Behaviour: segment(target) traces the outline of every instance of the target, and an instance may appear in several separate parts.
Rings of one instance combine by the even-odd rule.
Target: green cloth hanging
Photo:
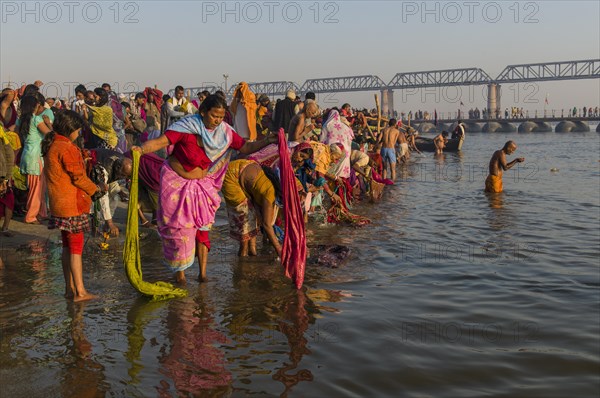
[[[130,190],[127,220],[126,236],[123,254],[123,261],[126,274],[131,285],[142,294],[146,296],[151,297],[152,301],[156,301],[183,297],[187,296],[187,290],[175,287],[169,283],[160,281],[153,283],[143,281],[142,274],[139,244],[138,215],[138,173],[141,154],[137,151],[131,151],[133,160],[132,180]]]

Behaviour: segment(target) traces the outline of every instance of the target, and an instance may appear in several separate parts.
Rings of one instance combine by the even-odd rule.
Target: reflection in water
[[[281,396],[286,397],[293,387],[302,381],[313,381],[313,376],[310,370],[306,369],[302,369],[294,373],[290,373],[298,367],[304,355],[311,353],[307,346],[308,340],[304,335],[308,328],[309,324],[309,317],[305,307],[307,298],[303,290],[297,290],[295,299],[285,305],[284,312],[284,319],[279,320],[279,329],[287,338],[290,349],[289,356],[290,363],[284,363],[282,367],[273,375],[273,379],[279,381],[284,384],[285,389]]]
[[[72,342],[73,343],[68,352],[74,361],[65,366],[64,371],[64,375],[61,379],[61,387],[62,395],[66,397],[93,397],[104,396],[109,387],[105,384],[104,367],[93,358],[92,351],[92,346],[86,337],[83,313],[86,303],[68,303],[68,314],[71,319],[70,330]]]
[[[281,277],[282,271],[278,265],[268,266],[250,261],[241,260],[233,268],[233,287],[222,311],[223,320],[222,324],[226,326],[233,341],[236,357],[232,359],[240,363],[240,367],[232,370],[241,378],[251,383],[249,377],[270,374],[273,379],[282,383],[285,389],[280,396],[287,396],[299,382],[314,380],[310,369],[301,369],[301,362],[304,355],[310,355],[308,329],[317,322],[315,315],[322,311],[337,312],[334,308],[318,305],[322,301],[332,302],[341,300],[341,293],[322,289],[312,289],[306,286],[301,290],[291,289],[289,280]],[[286,360],[280,360],[281,334],[286,338],[289,349]],[[249,389],[236,387],[236,391],[242,391],[248,394],[253,392]],[[253,354],[252,362],[248,360],[247,352]],[[265,356],[261,360],[256,355]],[[279,364],[273,369],[274,363]]]
[[[499,396],[598,396],[598,322],[590,322],[590,314],[597,314],[598,292],[598,170],[596,164],[600,141],[554,135],[518,137],[531,143],[527,156],[538,161],[546,176],[536,176],[535,184],[511,171],[509,189],[502,195],[484,196],[483,190],[490,153],[505,143],[506,136],[484,135],[467,143],[464,160],[450,152],[440,168],[431,154],[415,155],[401,171],[403,177],[377,205],[359,204],[356,211],[375,220],[368,228],[358,229],[314,225],[309,229],[311,243],[350,245],[354,253],[341,268],[308,267],[306,289],[298,293],[282,275],[281,266],[266,256],[237,263],[225,223],[214,235],[216,248],[224,248],[207,286],[187,285],[193,298],[150,305],[133,293],[115,253],[90,250],[89,280],[103,296],[98,302],[67,306],[61,295],[64,285],[60,263],[60,246],[50,242],[50,254],[37,244],[25,245],[7,257],[0,273],[0,380],[1,397],[167,396],[390,396],[464,396],[483,390]],[[148,240],[143,251],[147,257],[158,259],[148,273],[156,279],[163,278],[158,240]],[[340,297],[328,289],[352,289],[352,303],[336,303]],[[445,242],[435,251],[419,242]],[[549,175],[550,167],[560,168],[560,174]],[[339,363],[354,364],[340,371]]]
[[[510,205],[507,205],[507,198],[505,192],[499,193],[484,193],[489,204],[488,221],[491,231],[503,232],[507,231],[513,227],[516,221],[514,211]]]
[[[489,202],[489,207],[492,209],[502,209],[504,205],[504,194],[502,193],[485,193],[487,198]]]
[[[232,380],[232,375],[225,367],[224,353],[217,347],[227,343],[227,337],[216,330],[213,315],[214,310],[205,304],[205,290],[202,286],[197,297],[189,297],[169,302],[169,312],[167,316],[168,333],[171,343],[170,351],[159,360],[164,368],[160,371],[173,381],[177,396],[189,395],[194,396],[220,396],[228,394]],[[158,390],[161,396],[171,396],[170,391],[171,387],[167,380],[162,379]]]
[[[138,385],[140,381],[138,376],[140,372],[144,367],[140,358],[146,339],[143,332],[149,322],[159,317],[156,312],[167,304],[165,301],[159,301],[153,302],[144,297],[139,297],[129,311],[127,315],[128,325],[127,340],[128,338],[128,349],[125,356],[130,365],[128,373],[130,378],[129,384],[134,385]]]

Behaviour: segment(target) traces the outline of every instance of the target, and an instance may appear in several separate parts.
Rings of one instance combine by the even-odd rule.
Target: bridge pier
[[[383,117],[387,117],[389,110],[389,104],[388,91],[386,90],[381,90],[380,95],[381,93],[381,113]]]
[[[501,102],[501,86],[500,84],[496,84],[496,117],[500,118],[502,113]]]
[[[499,102],[500,98],[499,94],[499,90],[500,86],[495,83],[489,83],[488,86],[488,101],[487,105],[488,111],[488,119],[495,119],[499,118],[498,111],[500,105]]]
[[[482,132],[482,127],[479,123],[473,122],[467,122],[466,125],[466,131],[469,133],[478,133]]]
[[[381,97],[381,108],[382,116],[388,118],[393,117],[394,109],[394,94],[392,89],[383,89],[380,91]]]

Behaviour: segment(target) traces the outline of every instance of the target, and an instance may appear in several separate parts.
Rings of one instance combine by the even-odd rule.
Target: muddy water
[[[0,274],[1,380],[3,397],[70,396],[344,396],[596,396],[600,390],[600,264],[600,148],[598,134],[470,134],[461,154],[413,156],[410,166],[400,170],[400,184],[388,190],[380,204],[359,204],[354,212],[371,217],[372,225],[358,229],[311,225],[308,237],[312,243],[352,245],[350,258],[339,268],[309,266],[304,290],[295,292],[267,252],[251,260],[236,259],[236,246],[227,239],[227,228],[222,221],[213,234],[214,248],[210,255],[208,284],[196,284],[197,267],[188,270],[188,298],[153,304],[138,296],[128,284],[120,262],[119,242],[112,242],[109,250],[101,253],[90,240],[85,249],[85,279],[90,290],[101,295],[101,300],[79,305],[68,304],[61,296],[64,289],[60,264],[59,236],[51,234],[25,244],[9,258]],[[524,156],[527,162],[505,174],[505,193],[492,199],[482,193],[488,159],[509,138],[520,146],[515,156]],[[151,233],[142,239],[144,273],[150,281],[170,278],[160,264],[160,241]]]

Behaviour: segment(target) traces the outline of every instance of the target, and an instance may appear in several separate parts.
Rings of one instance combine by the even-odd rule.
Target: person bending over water
[[[164,261],[175,274],[176,280],[180,283],[185,283],[184,270],[192,266],[197,252],[200,269],[199,282],[206,281],[206,266],[210,242],[208,233],[211,228],[221,201],[219,194],[222,186],[231,153],[230,149],[239,151],[244,154],[250,154],[279,139],[275,134],[261,141],[247,142],[241,137],[224,121],[227,105],[224,99],[218,95],[211,95],[202,102],[198,114],[184,118],[169,127],[163,136],[146,142],[140,147],[133,147],[132,150],[139,151],[143,154],[157,151],[170,145],[175,145],[172,154],[161,168],[159,207],[157,220],[163,244]]]
[[[499,193],[503,191],[503,185],[502,178],[503,172],[513,167],[516,163],[520,163],[524,162],[525,158],[518,158],[508,163],[506,161],[506,155],[510,155],[516,151],[517,147],[516,143],[513,141],[507,141],[502,149],[494,152],[489,164],[489,174],[485,182],[485,192],[492,193]]]
[[[273,170],[265,166],[261,167],[257,162],[251,160],[239,159],[230,163],[224,179],[222,190],[226,203],[231,237],[240,242],[238,255],[244,257],[249,255],[253,256],[257,255],[256,244],[256,237],[259,231],[259,225],[261,225],[266,236],[269,240],[279,256],[281,256],[281,247],[273,228],[278,209],[277,202],[281,203],[281,188],[279,178]]]

